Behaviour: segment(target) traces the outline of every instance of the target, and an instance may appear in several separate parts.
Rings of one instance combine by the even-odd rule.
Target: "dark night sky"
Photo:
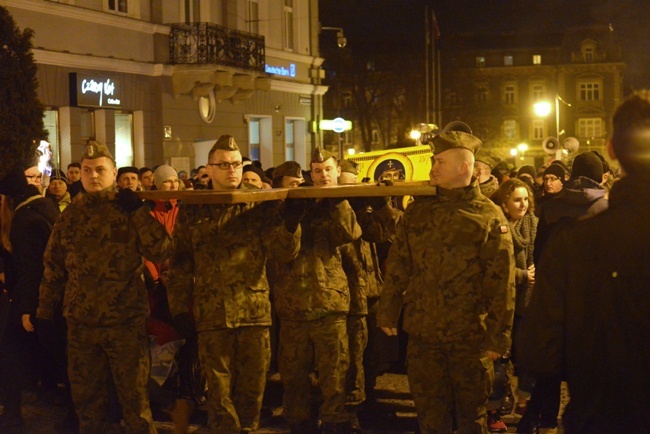
[[[628,67],[625,77],[626,89],[650,87],[650,0],[319,0],[322,26],[343,26],[351,47],[361,45],[368,49],[396,44],[407,44],[409,40],[421,37],[423,26],[422,12],[425,4],[432,6],[436,13],[443,45],[445,36],[460,32],[529,32],[562,29],[570,25],[583,25],[591,23],[612,23],[616,36],[623,47],[624,60]]]

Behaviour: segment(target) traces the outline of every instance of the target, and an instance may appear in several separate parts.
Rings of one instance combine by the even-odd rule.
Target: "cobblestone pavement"
[[[360,418],[362,426],[367,434],[416,434],[417,426],[414,404],[410,396],[406,375],[398,374],[383,374],[377,381],[377,405],[371,414],[361,414]],[[63,407],[45,403],[41,400],[32,398],[23,405],[23,414],[26,424],[25,428],[14,433],[4,429],[1,434],[62,434],[54,429],[54,425],[61,421],[64,416]],[[281,384],[277,381],[269,381],[265,396],[262,417],[262,428],[255,433],[265,434],[270,433],[289,433],[288,427],[281,416]],[[198,434],[207,434],[210,432],[205,427],[206,415],[204,411],[197,411],[192,420],[192,424],[188,432]],[[167,416],[161,412],[154,412],[156,426],[160,434],[172,434],[172,425]],[[507,433],[515,433],[517,420],[514,416],[508,416],[503,418],[509,428]],[[563,402],[567,401],[565,396]]]

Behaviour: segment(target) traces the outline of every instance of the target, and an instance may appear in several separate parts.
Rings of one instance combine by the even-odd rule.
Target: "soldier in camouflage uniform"
[[[270,356],[269,327],[271,323],[271,309],[265,263],[269,254],[286,262],[294,259],[299,249],[301,230],[299,224],[286,228],[274,203],[267,202],[256,205],[252,203],[228,204],[185,205],[180,211],[174,232],[175,250],[170,264],[168,294],[170,308],[176,326],[184,337],[192,339],[191,309],[198,334],[199,360],[208,385],[209,428],[211,433],[236,433],[253,431],[258,428],[263,395]],[[208,172],[214,189],[225,190],[240,188],[242,173],[242,156],[234,139],[230,136],[221,136],[208,155]]]
[[[502,211],[481,194],[476,179],[472,179],[474,152],[482,142],[470,134],[458,131],[449,131],[436,136],[430,183],[438,187],[437,196],[419,198],[408,207],[397,229],[396,237],[388,258],[387,271],[380,301],[378,323],[387,334],[395,334],[400,310],[404,307],[404,330],[409,333],[407,360],[409,384],[414,399],[421,433],[450,433],[452,425],[451,409],[455,406],[459,434],[486,433],[486,402],[492,390],[493,361],[509,349],[514,307],[514,270],[513,243]]]
[[[361,230],[356,221],[355,215],[347,200],[329,199],[318,202],[296,199],[285,201],[285,208],[291,209],[301,202],[309,204],[301,221],[302,233],[300,253],[295,260],[279,264],[279,272],[275,287],[274,306],[281,321],[279,359],[279,366],[284,388],[284,415],[291,427],[291,433],[308,434],[316,430],[315,420],[310,419],[310,387],[309,376],[315,366],[318,373],[318,381],[323,400],[320,410],[320,417],[324,425],[325,432],[334,433],[347,429],[348,415],[345,410],[345,379],[348,366],[348,342],[346,330],[346,319],[350,302],[347,280],[341,265],[341,256],[338,247],[360,238]],[[316,148],[312,156],[311,168],[313,181],[317,186],[336,185],[340,170],[337,159],[329,152]]]
[[[347,319],[347,328],[349,344],[350,362],[346,381],[347,409],[350,415],[350,426],[354,432],[362,432],[357,415],[359,407],[366,399],[366,389],[365,354],[370,335],[374,336],[377,332],[383,335],[379,329],[369,330],[367,322],[369,300],[378,300],[382,278],[375,244],[368,241],[383,240],[393,233],[398,219],[397,212],[390,204],[390,198],[384,197],[352,198],[350,202],[363,232],[362,237],[340,248],[343,268],[347,277],[350,293],[350,308]],[[357,184],[359,171],[356,163],[349,160],[340,161],[341,173],[338,184]],[[376,358],[374,353],[370,358]]]
[[[40,288],[40,296],[37,317],[45,321],[52,320],[55,310],[62,304],[68,328],[68,367],[73,399],[79,419],[81,434],[94,434],[108,432],[109,389],[112,380],[115,387],[128,433],[155,433],[147,392],[150,367],[149,341],[145,331],[145,320],[148,308],[141,256],[155,262],[163,262],[171,251],[171,240],[163,226],[150,216],[150,210],[129,188],[117,194],[117,200],[113,200],[116,174],[114,159],[104,144],[91,141],[81,159],[83,188],[87,192],[70,204],[55,226],[44,256],[45,273]]]

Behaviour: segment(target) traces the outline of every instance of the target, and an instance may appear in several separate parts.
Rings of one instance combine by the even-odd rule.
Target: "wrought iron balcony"
[[[187,24],[173,24],[170,33],[170,64],[214,64],[234,67],[249,70],[264,72],[265,64],[265,41],[263,36],[236,30],[210,23],[191,23]]]

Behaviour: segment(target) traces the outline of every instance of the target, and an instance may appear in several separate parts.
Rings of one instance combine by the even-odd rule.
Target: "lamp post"
[[[560,144],[560,136],[566,132],[560,129],[560,102],[570,107],[572,105],[563,99],[556,93],[554,98],[555,108],[555,137],[557,140],[558,144]],[[551,103],[544,101],[539,101],[534,104],[533,107],[535,114],[540,117],[547,117],[550,113],[552,109]],[[558,149],[556,153],[556,159],[562,159],[562,150]]]

